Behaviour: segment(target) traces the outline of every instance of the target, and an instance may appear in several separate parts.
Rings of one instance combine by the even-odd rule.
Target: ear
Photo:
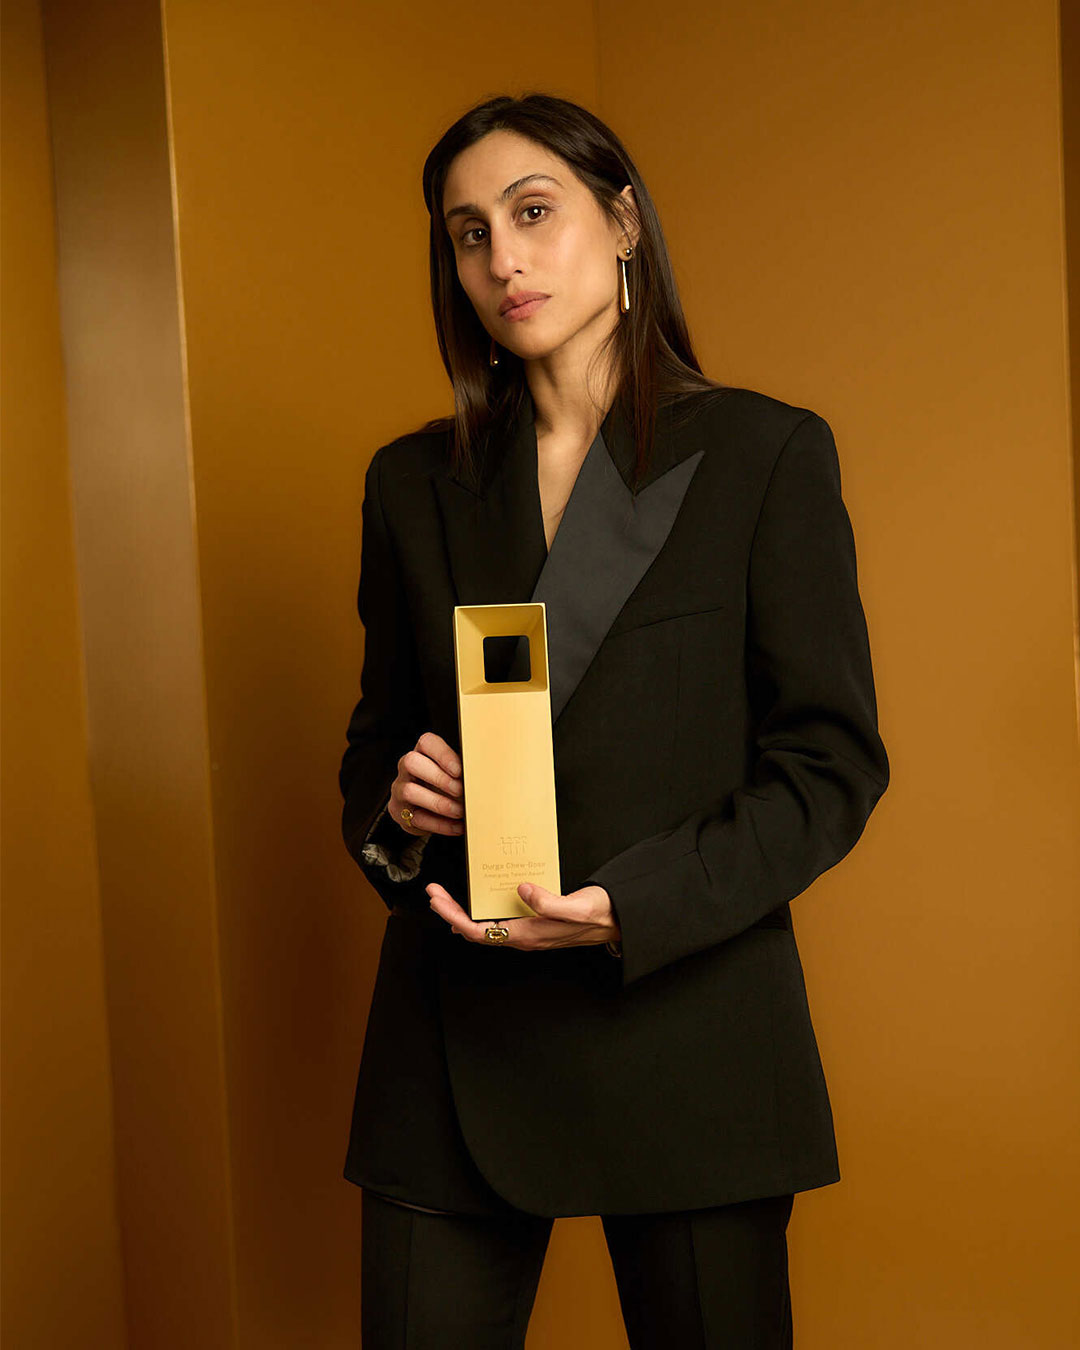
[[[624,204],[623,213],[626,220],[625,232],[631,245],[636,247],[640,234],[640,230],[635,193],[632,184],[627,184],[621,191],[620,196]]]

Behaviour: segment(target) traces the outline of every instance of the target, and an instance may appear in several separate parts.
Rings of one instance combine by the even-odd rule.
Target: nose
[[[520,258],[518,248],[518,241],[514,240],[510,231],[493,225],[489,234],[489,269],[493,279],[503,284],[520,269]]]

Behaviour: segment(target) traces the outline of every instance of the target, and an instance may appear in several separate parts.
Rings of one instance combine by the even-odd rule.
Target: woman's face
[[[618,317],[619,251],[627,246],[628,237],[607,218],[588,189],[561,159],[537,143],[513,132],[502,130],[490,133],[458,155],[451,165],[444,188],[443,211],[455,254],[459,279],[487,331],[503,346],[526,360],[548,357],[579,337],[590,347],[602,341]],[[548,298],[514,311],[499,313],[508,297],[521,292],[538,292]],[[632,206],[633,189],[628,185],[622,192]]]

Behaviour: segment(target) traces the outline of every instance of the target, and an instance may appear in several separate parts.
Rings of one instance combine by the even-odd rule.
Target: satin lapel
[[[587,670],[610,627],[665,542],[704,450],[691,454],[634,494],[626,487],[600,432],[583,462],[546,561],[530,599],[546,604],[551,711],[554,724]]]
[[[527,393],[522,413],[496,458],[482,467],[480,484],[475,490],[453,476],[435,480],[458,604],[544,602],[546,606],[552,722],[558,719],[624,604],[663,547],[704,451],[693,450],[668,429],[664,409],[658,411],[651,470],[635,495],[628,485],[635,453],[631,434],[614,409],[608,413],[580,468],[549,553],[546,547],[539,490],[533,401]],[[517,652],[513,665],[520,671],[523,652]]]
[[[453,475],[433,480],[445,531],[451,576],[458,605],[520,602],[531,594],[547,554],[539,497],[536,442],[530,397],[526,410],[503,444],[492,447],[481,466],[479,486],[473,487]]]

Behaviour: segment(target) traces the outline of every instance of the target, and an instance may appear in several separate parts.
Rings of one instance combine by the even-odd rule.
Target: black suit
[[[634,449],[624,421],[613,409],[584,460],[549,556],[542,526],[532,399],[468,484],[449,473],[445,436],[414,432],[378,449],[367,474],[359,602],[367,637],[361,688],[341,769],[344,841],[392,913],[387,923],[360,1069],[345,1177],[383,1194],[438,1208],[493,1214],[512,1206],[538,1215],[626,1214],[690,1209],[815,1188],[839,1180],[832,1118],[788,903],[851,850],[888,783],[889,763],[879,734],[868,637],[857,586],[855,550],[832,432],[821,416],[749,389],[694,395],[687,414],[660,409],[651,470],[636,498],[627,489]],[[465,905],[464,838],[432,835],[415,880],[395,881],[361,854],[369,837],[400,845],[411,839],[382,813],[401,756],[427,728],[459,747],[452,640],[453,605],[546,601],[562,887],[565,894],[593,882],[608,889],[623,938],[621,961],[599,944],[532,952],[465,942],[429,907],[424,885],[435,878]]]

